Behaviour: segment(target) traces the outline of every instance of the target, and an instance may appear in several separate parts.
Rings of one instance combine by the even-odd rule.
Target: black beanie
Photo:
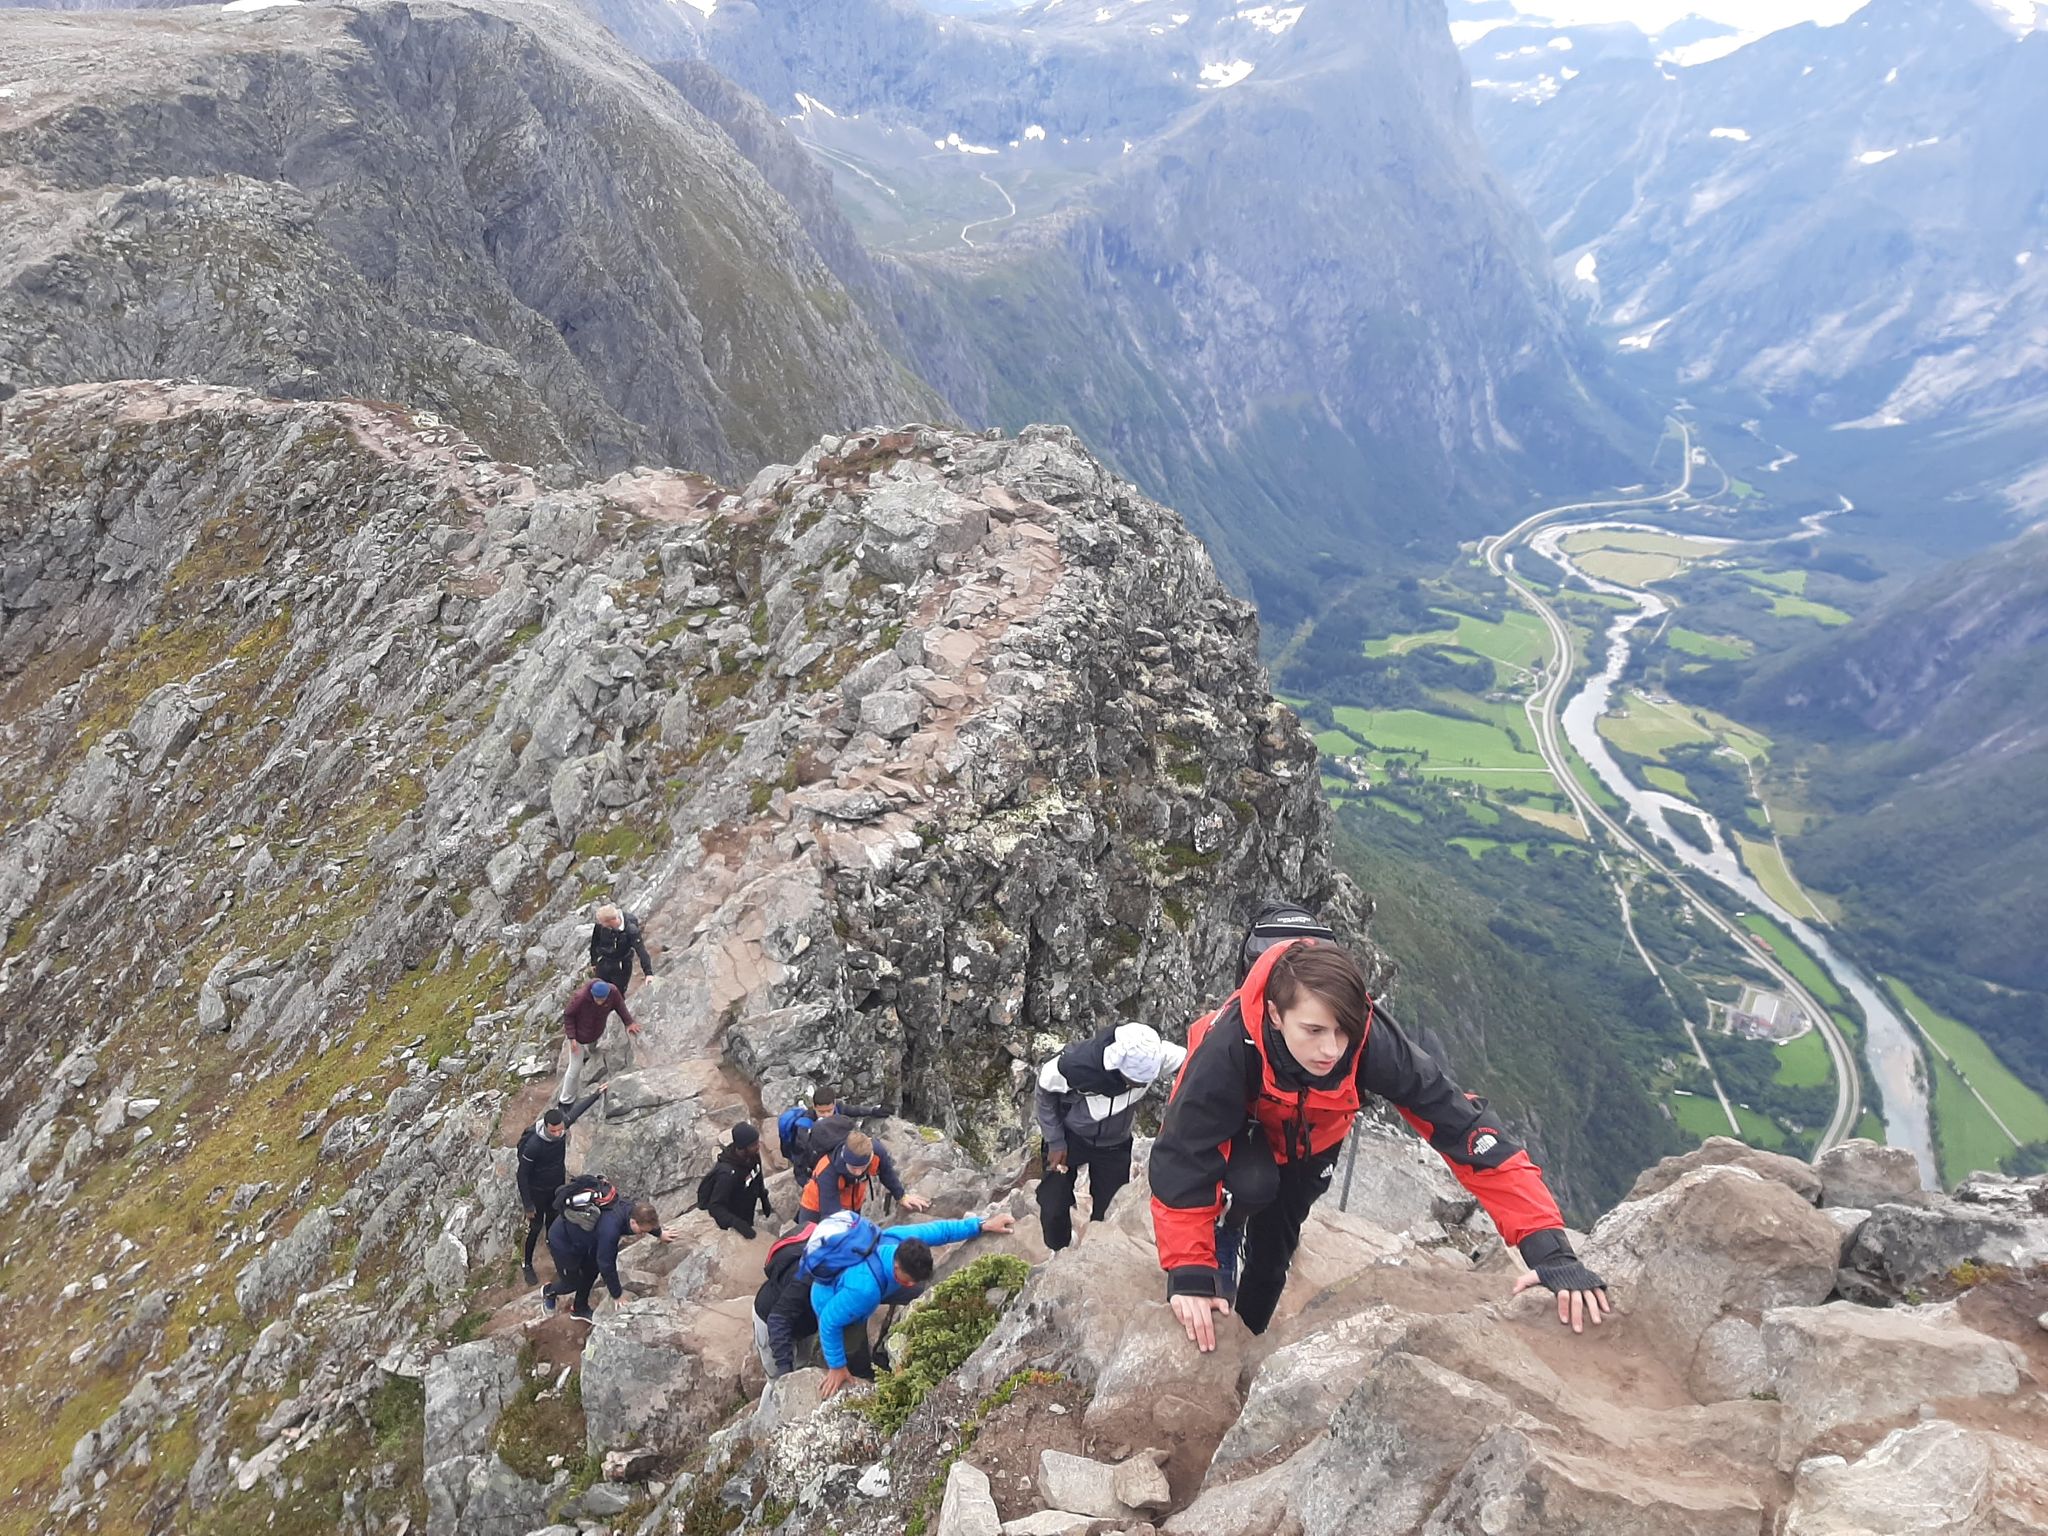
[[[731,1133],[731,1145],[739,1150],[755,1146],[759,1140],[759,1133],[754,1124],[742,1121],[733,1127]]]

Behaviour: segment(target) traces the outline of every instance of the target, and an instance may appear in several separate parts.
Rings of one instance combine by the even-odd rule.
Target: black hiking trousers
[[[1251,1214],[1245,1222],[1241,1247],[1242,1268],[1237,1286],[1235,1309],[1245,1327],[1259,1335],[1269,1326],[1286,1283],[1305,1220],[1317,1199],[1328,1189],[1342,1148],[1341,1144],[1302,1162],[1291,1162],[1279,1165],[1279,1192],[1271,1204]]]
[[[795,1345],[818,1332],[819,1322],[812,1303],[813,1283],[790,1274],[776,1298],[767,1316],[772,1340],[779,1345],[777,1321],[786,1329],[790,1352],[789,1363],[778,1359],[778,1367],[785,1371],[793,1367]],[[856,1379],[873,1380],[875,1372],[870,1346],[867,1321],[844,1328],[842,1336],[848,1370]]]
[[[523,1263],[531,1267],[538,1246],[545,1237],[551,1219],[554,1197],[559,1192],[558,1188],[534,1191],[537,1201],[536,1208],[527,1214],[527,1226],[523,1250]]]
[[[1068,1167],[1064,1172],[1046,1171],[1037,1192],[1043,1238],[1049,1249],[1059,1251],[1072,1242],[1072,1211],[1076,1203],[1076,1184],[1083,1169],[1088,1169],[1093,1220],[1103,1220],[1114,1197],[1130,1180],[1134,1142],[1128,1141],[1112,1146],[1093,1146],[1076,1140],[1067,1144]]]
[[[595,1263],[586,1264],[581,1255],[555,1240],[551,1231],[549,1246],[557,1274],[556,1281],[544,1288],[546,1293],[557,1298],[573,1295],[575,1308],[588,1312],[592,1290],[602,1278]]]

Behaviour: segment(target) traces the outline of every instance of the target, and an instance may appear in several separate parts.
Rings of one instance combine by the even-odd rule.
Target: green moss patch
[[[881,1378],[875,1393],[858,1406],[885,1435],[893,1435],[940,1382],[962,1365],[993,1329],[1004,1307],[1028,1280],[1029,1266],[1022,1260],[1008,1255],[987,1255],[974,1261],[932,1289],[889,1334],[889,1347],[896,1367]],[[987,1294],[995,1289],[1004,1292],[1001,1305],[991,1305]]]

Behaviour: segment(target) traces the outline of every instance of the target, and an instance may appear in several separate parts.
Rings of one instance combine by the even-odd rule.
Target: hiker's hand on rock
[[[1614,1309],[1603,1279],[1574,1259],[1544,1265],[1523,1274],[1516,1280],[1512,1294],[1517,1296],[1538,1286],[1546,1286],[1556,1292],[1559,1323],[1581,1334],[1589,1317],[1597,1326]]]
[[[850,1372],[843,1367],[825,1371],[820,1387],[820,1401],[828,1400],[849,1384],[852,1378]]]
[[[1230,1303],[1218,1297],[1180,1295],[1171,1298],[1172,1310],[1189,1338],[1204,1353],[1212,1352],[1216,1346],[1215,1315],[1230,1313]]]
[[[1014,1230],[1015,1217],[1008,1213],[1000,1213],[980,1218],[981,1232],[986,1233],[1007,1234]]]
[[[931,1203],[929,1199],[915,1194],[906,1194],[901,1202],[906,1211],[919,1212],[930,1210]]]
[[[642,1027],[637,1022],[627,1026],[627,1032],[631,1035],[636,1036],[642,1033]]]

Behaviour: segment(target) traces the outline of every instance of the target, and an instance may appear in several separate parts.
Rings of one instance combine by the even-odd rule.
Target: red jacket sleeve
[[[1358,1086],[1391,1102],[1407,1122],[1441,1155],[1461,1185],[1479,1201],[1508,1245],[1515,1245],[1534,1232],[1564,1228],[1564,1220],[1540,1170],[1520,1145],[1509,1138],[1489,1113],[1485,1099],[1460,1091],[1433,1056],[1415,1046],[1385,1014],[1374,1016],[1358,1071]]]
[[[1247,1120],[1247,1052],[1252,1051],[1234,1004],[1219,1015],[1186,1061],[1167,1108],[1149,1165],[1155,1235],[1161,1267],[1168,1273],[1170,1294],[1219,1295],[1214,1229],[1223,1209],[1223,1187],[1231,1143]]]

